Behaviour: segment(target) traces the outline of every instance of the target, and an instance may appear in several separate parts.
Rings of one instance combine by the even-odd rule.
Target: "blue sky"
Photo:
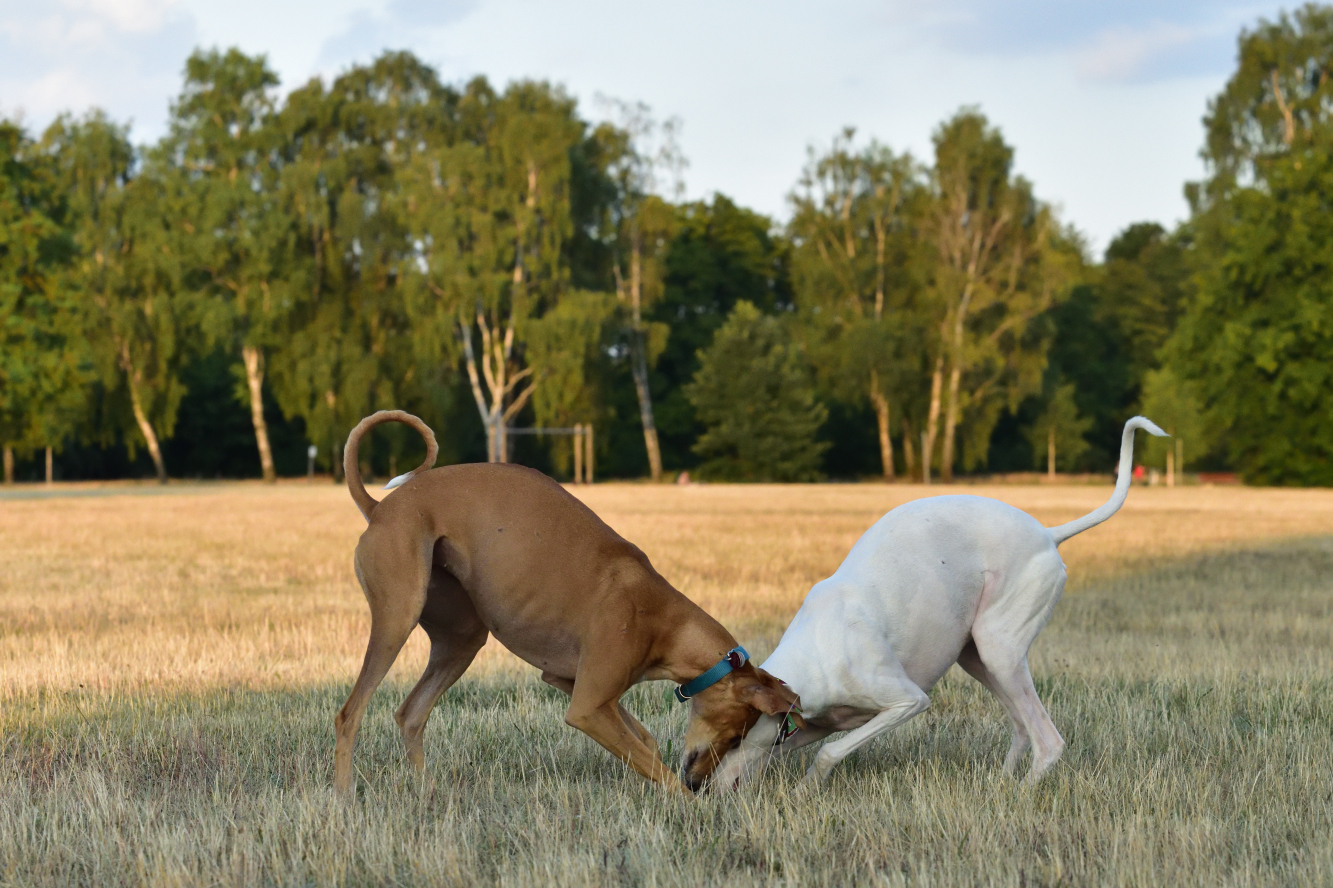
[[[647,102],[659,116],[680,117],[689,196],[720,192],[780,219],[810,145],[824,145],[845,125],[926,159],[935,125],[963,105],[979,105],[1015,147],[1017,166],[1099,252],[1124,225],[1149,218],[1169,224],[1184,216],[1183,183],[1200,176],[1201,118],[1233,67],[1239,29],[1278,13],[1278,4],[1211,0],[1088,2],[1081,0],[937,0],[933,3],[830,0],[817,4],[774,0],[679,0],[670,4],[629,3],[624,0],[321,0],[0,0],[0,114],[22,114],[30,127],[43,128],[59,111],[101,106],[120,119],[133,119],[136,140],[159,136],[186,57],[194,46],[231,46],[267,55],[288,88],[371,58],[384,48],[410,48],[454,82],[482,72],[498,83],[529,76],[562,82],[595,117],[597,94]]]

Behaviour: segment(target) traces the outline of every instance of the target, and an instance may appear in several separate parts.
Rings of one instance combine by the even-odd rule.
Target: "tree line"
[[[847,129],[811,152],[790,193],[791,219],[781,226],[722,197],[682,201],[675,121],[656,121],[644,105],[606,101],[602,122],[589,121],[561,87],[541,82],[447,84],[410,53],[388,53],[327,83],[318,78],[284,96],[266,60],[231,50],[192,54],[164,136],[154,146],[133,146],[126,127],[98,112],[62,117],[35,137],[15,121],[0,122],[0,434],[7,474],[39,474],[44,453],[69,477],[278,474],[302,471],[307,443],[335,474],[344,435],[365,413],[391,406],[417,411],[439,431],[444,460],[516,460],[567,476],[573,461],[569,437],[511,436],[510,428],[595,425],[599,476],[660,476],[682,470],[722,480],[808,480],[827,476],[944,479],[969,471],[1105,471],[1113,462],[1124,417],[1145,411],[1177,437],[1151,446],[1144,459],[1163,468],[1233,469],[1258,483],[1331,484],[1329,292],[1324,260],[1333,244],[1326,203],[1333,184],[1328,84],[1333,11],[1313,5],[1241,33],[1238,68],[1205,117],[1207,178],[1187,187],[1192,215],[1172,232],[1152,223],[1129,226],[1095,262],[1082,239],[1014,168],[1014,150],[980,110],[966,107],[936,128],[931,158],[919,159]],[[366,450],[367,471],[388,472],[420,455],[412,437],[387,428]]]

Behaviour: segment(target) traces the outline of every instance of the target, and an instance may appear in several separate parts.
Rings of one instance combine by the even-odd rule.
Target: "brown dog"
[[[490,632],[515,654],[542,670],[542,680],[571,696],[565,722],[581,730],[642,775],[675,791],[683,788],[677,776],[661,762],[654,737],[618,703],[626,689],[643,680],[691,681],[719,663],[737,643],[727,630],[663,579],[639,549],[621,537],[554,481],[534,470],[507,464],[456,465],[429,471],[438,453],[433,433],[419,418],[400,411],[381,411],[363,420],[347,438],[344,463],[350,493],[369,523],[356,548],[355,568],[371,609],[371,632],[363,666],[349,698],[336,719],[335,787],[344,794],[351,792],[353,747],[365,707],[414,627],[420,624],[432,641],[424,674],[396,713],[409,760],[418,769],[424,768],[422,734],[432,706],[469,666]],[[783,714],[800,701],[777,680],[747,662],[692,698],[686,742],[686,778],[695,789],[721,758],[763,714]],[[381,503],[369,497],[361,480],[357,457],[359,441],[373,426],[390,421],[404,422],[427,440],[427,459],[404,485]]]

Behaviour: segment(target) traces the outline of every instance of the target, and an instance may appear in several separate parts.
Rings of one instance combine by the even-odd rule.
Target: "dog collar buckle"
[[[741,668],[749,658],[748,652],[740,645],[732,649],[716,664],[701,675],[690,681],[675,688],[674,695],[679,702],[686,702],[692,697],[715,684],[728,674]]]

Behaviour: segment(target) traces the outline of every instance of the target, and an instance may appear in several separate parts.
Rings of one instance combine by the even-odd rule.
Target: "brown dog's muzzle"
[[[721,761],[721,756],[716,754],[711,747],[688,752],[682,765],[681,780],[691,791],[696,793],[707,788],[713,772]]]
[[[680,775],[682,782],[694,793],[708,788],[714,772],[720,764],[726,753],[738,746],[744,735],[744,731],[738,731],[732,736],[718,739],[707,745],[689,750],[683,758]],[[751,726],[747,724],[746,729]]]
[[[700,757],[700,752],[692,751],[685,756],[681,770],[681,780],[690,791],[697,793],[707,785],[707,775],[697,777],[694,773],[694,768]]]

